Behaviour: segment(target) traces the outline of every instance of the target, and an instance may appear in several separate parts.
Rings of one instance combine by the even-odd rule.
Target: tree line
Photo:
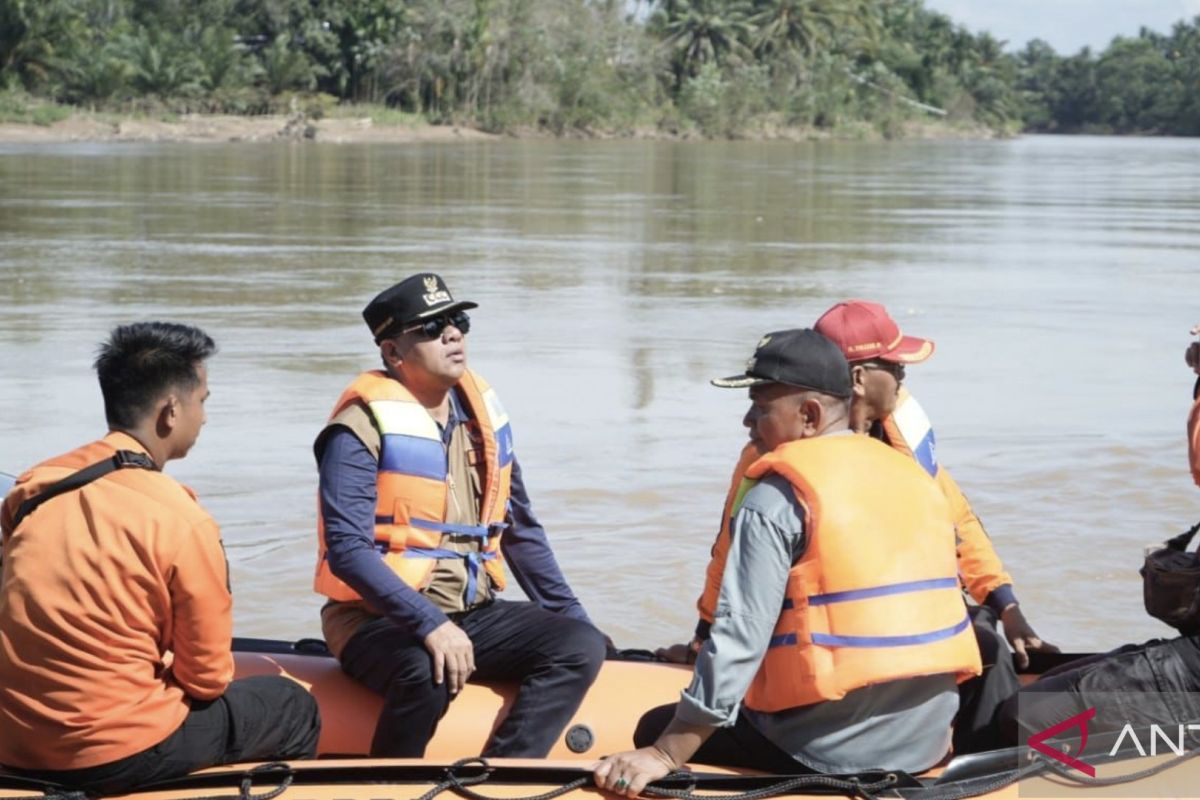
[[[1200,19],[1178,23],[1168,35],[1147,30],[1114,40],[1103,52],[1060,56],[1040,40],[1013,54],[988,33],[975,34],[915,0],[0,0],[0,108],[43,102],[103,111],[162,113],[207,112],[257,114],[300,108],[315,116],[347,104],[372,104],[433,122],[465,124],[499,132],[534,128],[559,133],[696,133],[707,136],[771,135],[790,129],[876,130],[892,136],[914,121],[935,120],[1002,131],[1080,131],[1200,135]]]

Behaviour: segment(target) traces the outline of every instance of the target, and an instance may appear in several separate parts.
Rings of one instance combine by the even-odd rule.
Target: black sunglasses
[[[419,330],[423,338],[431,340],[440,337],[443,331],[447,326],[452,325],[465,335],[470,331],[470,319],[466,311],[458,311],[439,315],[403,329],[400,333],[405,334]]]

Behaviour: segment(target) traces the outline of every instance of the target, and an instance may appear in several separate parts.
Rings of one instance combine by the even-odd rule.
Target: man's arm
[[[376,613],[386,616],[404,629],[422,638],[450,620],[440,610],[388,568],[375,547],[374,535],[377,498],[377,462],[365,445],[349,429],[341,428],[331,432],[326,439],[320,461],[319,493],[325,527],[325,542],[330,569],[334,575],[360,594]]]
[[[514,459],[510,494],[511,506],[508,521],[510,525],[501,538],[501,550],[512,574],[529,599],[548,610],[590,623],[590,619],[564,577],[547,539],[544,529],[534,514],[524,483],[519,463]]]
[[[1016,601],[1012,586],[1012,578],[1006,571],[985,529],[956,482],[945,467],[939,467],[936,478],[939,487],[949,503],[956,531],[958,570],[968,592],[977,603],[992,606],[999,616],[1005,606]]]
[[[606,758],[595,767],[595,783],[601,788],[633,798],[649,783],[681,767],[718,728],[732,725],[765,654],[783,603],[791,564],[804,552],[803,512],[786,480],[770,475],[749,492],[732,523],[733,539],[729,550],[710,638],[701,649],[691,684],[683,694],[672,721],[652,746]]]
[[[764,656],[782,607],[791,565],[803,552],[803,513],[787,480],[773,474],[753,488],[732,521],[732,536],[710,636],[697,657],[692,683],[683,695],[675,716],[685,723],[724,727],[732,724]]]
[[[234,664],[231,650],[232,634],[232,599],[229,588],[227,563],[216,523],[210,517],[185,533],[167,586],[171,600],[173,630],[171,646],[174,658],[170,674],[188,696],[201,701],[215,699],[221,696],[233,678]]]
[[[957,484],[944,467],[939,467],[936,480],[950,505],[956,532],[957,559],[960,576],[970,594],[975,601],[992,609],[1001,621],[1006,638],[1016,654],[1021,667],[1028,666],[1028,651],[1058,652],[1059,648],[1041,639],[1025,617],[1013,589],[1011,576],[1006,572],[985,529]]]

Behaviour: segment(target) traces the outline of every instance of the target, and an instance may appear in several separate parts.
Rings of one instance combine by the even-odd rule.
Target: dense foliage
[[[1169,36],[1143,30],[1137,37],[1116,39],[1104,52],[1061,57],[1039,41],[1014,56],[989,34],[972,34],[916,0],[0,0],[0,110],[16,96],[113,111],[267,113],[298,108],[317,114],[343,102],[386,105],[437,122],[466,123],[493,130],[538,129],[622,134],[641,130],[736,136],[815,128],[873,128],[892,134],[913,120],[938,119],[1002,129],[1200,134],[1200,21],[1178,24]]]

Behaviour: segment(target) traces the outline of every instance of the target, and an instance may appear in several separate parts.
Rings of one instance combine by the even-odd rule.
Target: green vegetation
[[[1061,57],[1040,41],[1013,55],[989,34],[974,34],[912,0],[0,0],[0,120],[50,123],[74,107],[128,114],[234,113],[304,113],[310,117],[363,115],[381,124],[454,123],[490,130],[622,135],[642,132],[727,137],[824,130],[900,135],[914,121],[1005,132],[1020,130],[1200,134],[1200,21],[1178,24],[1169,36],[1143,30],[1136,37],[1116,39],[1103,53]]]

